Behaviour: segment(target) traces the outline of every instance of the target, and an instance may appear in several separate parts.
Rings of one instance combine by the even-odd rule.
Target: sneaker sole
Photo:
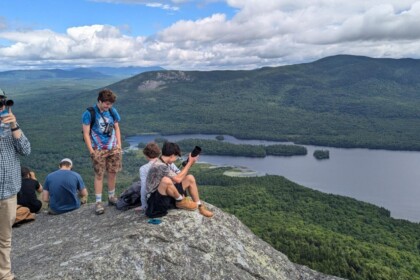
[[[178,209],[189,210],[189,211],[193,211],[198,209],[198,207],[194,208],[187,208],[179,207],[177,206]]]
[[[95,210],[95,214],[98,215],[104,214],[105,210],[103,209],[101,210]]]

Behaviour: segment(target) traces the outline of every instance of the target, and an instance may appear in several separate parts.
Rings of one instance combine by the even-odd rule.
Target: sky
[[[360,55],[378,58],[420,58],[420,0],[214,0],[4,0],[0,0],[0,70],[90,67],[159,66],[169,70],[231,70],[254,69],[266,66],[278,66],[310,62],[325,57],[340,54]]]

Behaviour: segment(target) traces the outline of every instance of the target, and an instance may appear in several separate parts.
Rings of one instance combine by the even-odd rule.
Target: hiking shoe
[[[111,206],[116,206],[118,199],[114,196],[110,197],[108,199],[108,205]]]
[[[104,213],[105,210],[103,206],[102,202],[97,202],[95,206],[95,213],[96,215],[100,215]]]
[[[200,206],[199,204],[198,210],[199,208],[199,213],[204,216],[209,218],[213,216],[214,214],[214,213],[208,210],[205,205],[201,204]]]
[[[196,210],[197,208],[197,204],[191,200],[186,198],[184,198],[180,201],[176,201],[176,207],[180,209],[191,210]]]

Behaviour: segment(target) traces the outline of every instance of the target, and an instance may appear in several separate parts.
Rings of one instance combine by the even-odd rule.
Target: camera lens
[[[194,157],[198,156],[201,152],[201,148],[199,146],[195,146],[195,147],[191,153],[191,156]],[[182,166],[184,166],[188,163],[188,159],[182,162]]]
[[[199,146],[195,146],[195,147],[191,153],[191,156],[194,157],[195,157],[201,153],[201,148]]]

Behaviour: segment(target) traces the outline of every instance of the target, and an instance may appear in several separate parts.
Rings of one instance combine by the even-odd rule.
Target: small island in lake
[[[216,140],[223,141],[224,140],[224,136],[222,135],[218,135],[214,138],[216,138]]]
[[[319,160],[328,159],[329,159],[329,151],[327,150],[315,150],[313,154],[314,157]]]

